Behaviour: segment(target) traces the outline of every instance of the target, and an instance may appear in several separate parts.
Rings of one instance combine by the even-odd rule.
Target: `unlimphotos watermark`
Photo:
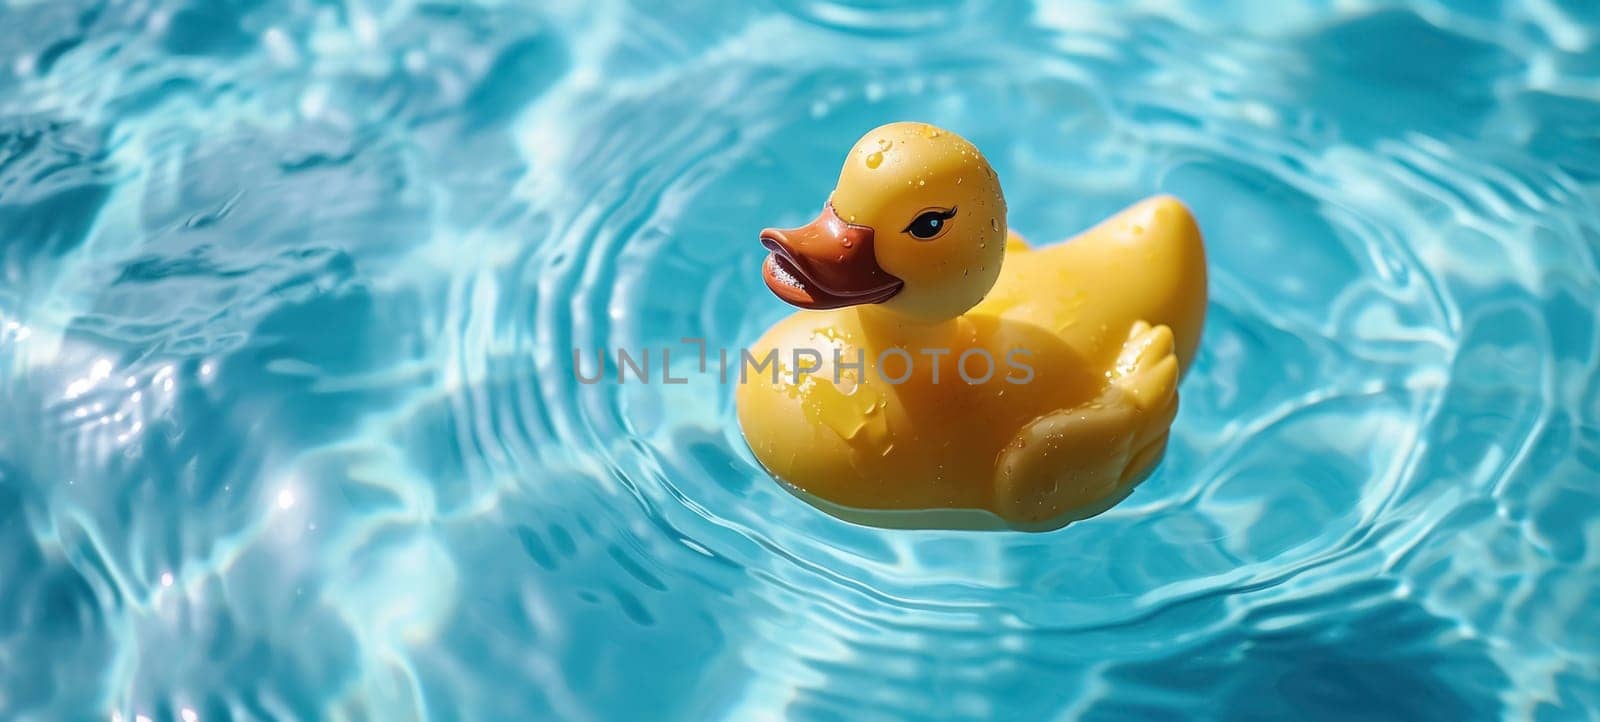
[[[748,349],[716,349],[715,360],[718,383],[746,383],[752,378],[766,377],[772,384],[787,376],[793,384],[830,369],[833,384],[841,383],[847,371],[853,371],[857,380],[870,371],[886,384],[905,384],[923,370],[933,385],[954,377],[971,386],[998,381],[1018,386],[1032,382],[1036,373],[1027,360],[1033,353],[1025,348],[1011,348],[1000,361],[986,348],[967,348],[957,353],[949,348],[922,348],[915,354],[905,348],[889,347],[870,359],[863,348],[850,351],[835,347],[828,349],[798,347],[790,349],[787,357],[774,347],[759,354]],[[663,346],[658,348],[616,349],[614,357],[603,350],[595,350],[589,373],[585,372],[583,350],[572,349],[573,372],[579,384],[596,384],[611,378],[617,383],[688,384],[688,376],[673,376],[672,347]],[[698,348],[698,371],[709,374],[713,358],[704,338],[683,338],[680,343]],[[659,368],[659,378],[652,376],[652,367]]]

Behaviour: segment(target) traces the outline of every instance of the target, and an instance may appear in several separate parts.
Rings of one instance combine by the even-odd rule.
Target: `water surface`
[[[740,3],[255,0],[0,0],[0,720],[665,720],[1588,719],[1600,705],[1600,262],[1600,10],[1584,0],[1017,3],[1008,1],[780,0]],[[985,150],[1005,183],[1013,227],[1038,242],[1061,239],[1147,194],[1177,193],[1200,217],[1213,263],[1208,327],[1162,469],[1112,512],[1049,534],[879,531],[832,520],[781,490],[756,467],[733,423],[730,389],[695,375],[688,386],[575,384],[570,350],[674,345],[687,336],[735,349],[790,311],[761,286],[757,229],[809,219],[829,190],[845,150],[865,129],[906,118],[961,131]]]

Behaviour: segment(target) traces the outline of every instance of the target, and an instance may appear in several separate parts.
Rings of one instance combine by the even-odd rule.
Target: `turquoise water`
[[[711,3],[292,0],[0,0],[0,720],[741,720],[1018,719],[1594,720],[1600,703],[1600,6],[1587,0],[1106,2],[819,0]],[[1013,227],[1039,242],[1063,238],[1148,193],[1183,196],[1206,230],[1213,267],[1208,327],[1163,467],[1115,510],[1050,534],[882,531],[837,522],[782,491],[756,467],[734,428],[729,388],[695,374],[687,386],[574,383],[571,349],[674,346],[686,335],[735,349],[789,311],[760,282],[758,228],[799,223],[817,210],[850,143],[867,128],[901,118],[945,124],[984,147],[1006,185]]]

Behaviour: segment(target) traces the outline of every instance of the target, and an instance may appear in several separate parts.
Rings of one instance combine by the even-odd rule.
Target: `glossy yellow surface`
[[[1065,243],[1033,250],[1006,229],[1005,204],[995,172],[971,144],[951,132],[919,123],[897,123],[870,131],[850,152],[831,201],[841,219],[874,229],[877,265],[905,282],[904,288],[887,302],[792,314],[772,327],[749,350],[758,357],[775,348],[784,366],[777,378],[751,370],[737,392],[738,417],[747,441],[762,465],[803,497],[841,517],[879,526],[1050,529],[1099,512],[1123,498],[1160,459],[1177,405],[1176,383],[1198,347],[1206,300],[1206,270],[1200,233],[1188,209],[1171,197],[1148,198]],[[922,241],[901,230],[926,208],[958,208],[939,238]],[[996,363],[991,379],[974,384],[961,377],[954,365],[964,352],[975,349],[966,366],[974,382],[985,375],[984,353]],[[873,361],[896,347],[911,357],[909,378],[891,384],[906,372],[905,358],[891,351],[882,370]],[[834,369],[835,351],[846,364],[864,354],[867,367]],[[820,351],[820,368],[803,350],[797,374],[795,349]],[[1007,363],[1018,358],[1032,374]]]

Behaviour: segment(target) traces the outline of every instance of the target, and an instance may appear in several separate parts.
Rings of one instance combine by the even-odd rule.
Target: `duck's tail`
[[[1146,243],[1149,252],[1162,261],[1154,265],[1161,269],[1157,295],[1161,297],[1160,308],[1147,320],[1152,324],[1165,324],[1171,328],[1174,336],[1174,347],[1181,369],[1187,369],[1197,349],[1205,316],[1207,301],[1207,272],[1203,239],[1195,218],[1185,205],[1172,196],[1156,196],[1135,206],[1129,211],[1144,214],[1147,219]]]
[[[1065,247],[1083,244],[1076,262],[1090,267],[1079,266],[1080,276],[1115,286],[1115,292],[1107,295],[1117,299],[1117,304],[1131,304],[1134,308],[1120,307],[1114,310],[1118,317],[1142,320],[1153,326],[1165,325],[1171,329],[1180,369],[1186,370],[1195,355],[1204,321],[1207,298],[1207,278],[1204,245],[1198,225],[1188,208],[1172,196],[1157,196],[1143,200],[1113,216]]]

